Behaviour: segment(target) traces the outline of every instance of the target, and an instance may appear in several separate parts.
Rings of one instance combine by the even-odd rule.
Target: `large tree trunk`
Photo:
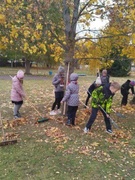
[[[30,75],[31,74],[30,71],[30,61],[26,59],[25,62],[25,74]]]
[[[78,17],[78,12],[79,8],[80,0],[74,0],[73,14],[71,16],[71,13],[68,2],[65,0],[63,0],[63,16],[65,27],[66,44],[65,51],[65,64],[66,70],[69,62],[70,64],[70,69],[69,73],[70,75],[73,71],[74,73],[74,65],[75,67],[74,58],[75,45],[76,29]]]

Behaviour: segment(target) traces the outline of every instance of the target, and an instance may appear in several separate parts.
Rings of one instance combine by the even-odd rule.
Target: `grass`
[[[80,104],[76,120],[76,126],[69,128],[65,124],[66,117],[59,115],[51,118],[49,115],[54,98],[53,91],[53,87],[51,84],[52,76],[48,76],[48,70],[39,70],[38,75],[44,75],[44,78],[40,79],[30,79],[27,75],[24,81],[24,88],[27,94],[28,100],[25,100],[21,110],[22,115],[25,117],[25,122],[18,124],[13,124],[14,122],[12,113],[13,109],[13,105],[10,101],[11,79],[0,79],[0,98],[1,110],[5,131],[5,133],[12,133],[17,134],[18,143],[17,144],[0,147],[0,179],[9,180],[13,179],[18,180],[83,180],[87,179],[92,180],[105,180],[103,179],[112,180],[135,180],[135,129],[134,112],[133,107],[128,106],[124,109],[119,109],[121,97],[119,92],[117,93],[114,98],[113,108],[123,113],[126,118],[118,118],[114,112],[112,116],[118,124],[121,130],[114,129],[115,134],[111,136],[105,133],[105,128],[102,116],[99,114],[89,134],[84,134],[83,129],[89,117],[88,110],[84,109],[82,104]],[[78,71],[79,74],[86,72],[87,76],[79,76],[80,94],[80,98],[84,103],[86,96],[86,90],[96,77],[89,74],[84,70]],[[38,110],[42,116],[46,116],[50,118],[49,121],[39,124],[35,123],[39,116],[30,104],[30,101]],[[14,75],[18,69],[1,68],[0,73],[2,75]],[[123,78],[110,78],[113,80],[117,80],[122,84],[128,77]],[[38,73],[34,70],[32,70],[33,75]],[[11,126],[6,126],[8,121]]]

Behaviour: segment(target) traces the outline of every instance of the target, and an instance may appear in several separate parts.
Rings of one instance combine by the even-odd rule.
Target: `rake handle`
[[[34,108],[33,109],[38,113],[38,115],[42,117],[42,116],[32,103],[30,101],[30,106]]]
[[[5,139],[5,134],[3,126],[3,121],[1,115],[1,111],[0,114],[0,118],[1,124],[2,134],[5,142],[6,137]]]
[[[87,108],[89,109],[89,107],[82,102],[83,101],[79,100],[81,104],[82,104]]]

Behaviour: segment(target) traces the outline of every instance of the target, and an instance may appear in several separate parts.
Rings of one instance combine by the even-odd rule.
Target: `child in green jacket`
[[[88,132],[91,128],[95,120],[99,109],[102,113],[103,114],[106,127],[106,131],[111,134],[112,132],[111,124],[109,119],[109,115],[111,111],[111,109],[112,101],[113,97],[118,90],[120,90],[121,85],[120,87],[119,83],[115,82],[111,82],[113,83],[106,84],[105,86],[101,86],[96,89],[92,92],[92,110],[91,115],[88,122],[87,123],[85,128],[84,129],[84,133],[88,133]]]

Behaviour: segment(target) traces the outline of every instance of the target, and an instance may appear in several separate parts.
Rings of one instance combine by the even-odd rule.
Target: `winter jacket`
[[[67,105],[70,106],[78,106],[79,104],[79,93],[78,95],[79,91],[79,86],[76,81],[71,81],[68,85],[66,89],[65,95],[64,96],[62,100],[63,101],[67,101]]]
[[[109,83],[109,77],[110,79],[109,75],[105,76],[100,75],[102,76],[100,76],[102,84],[103,85],[105,85]]]
[[[12,79],[12,83],[11,96],[11,101],[13,101],[17,102],[22,101],[25,96],[24,90],[23,89],[22,84],[17,77],[18,76],[14,76]]]
[[[87,93],[88,91],[88,95],[89,93],[91,96],[92,93],[96,88],[95,80],[90,86],[88,89]]]
[[[109,87],[110,89],[110,84],[108,84],[104,86],[101,86],[95,89],[92,93],[92,100],[91,104],[92,102],[92,107],[94,108],[98,108],[99,106],[100,105],[109,115],[111,111],[112,100],[114,95],[110,90]]]
[[[129,94],[129,90],[131,89],[132,94],[135,94],[134,91],[134,86],[133,86],[129,83],[132,81],[128,80],[121,86],[121,94]]]
[[[53,77],[52,84],[53,84],[55,88],[55,92],[59,92],[64,91],[64,83],[60,81],[62,81],[63,80],[64,82],[64,77],[59,74],[57,74]]]

